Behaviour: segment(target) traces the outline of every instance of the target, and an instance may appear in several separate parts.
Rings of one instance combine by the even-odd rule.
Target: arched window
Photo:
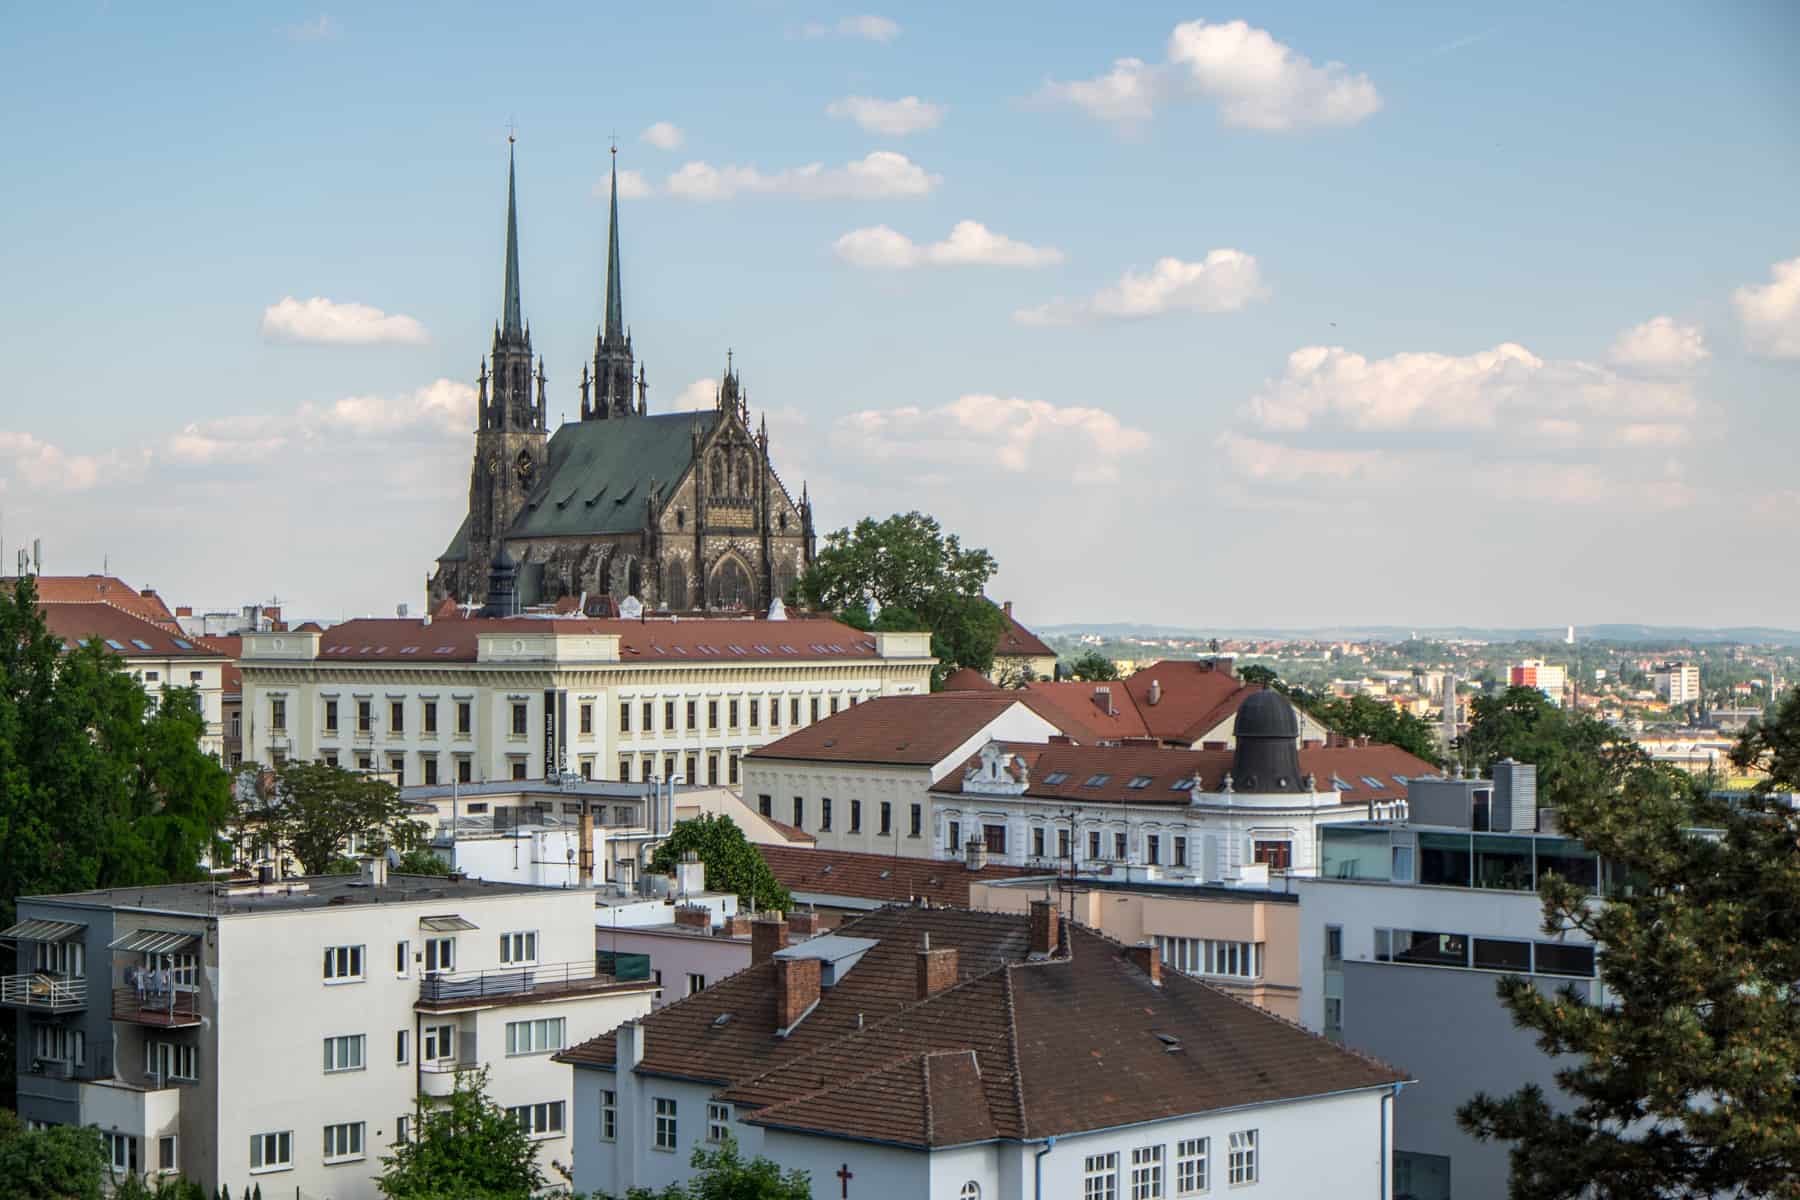
[[[972,1180],[965,1183],[960,1192],[960,1200],[980,1200],[982,1192],[978,1182]]]
[[[664,606],[672,610],[684,610],[689,607],[688,588],[688,575],[685,565],[678,560],[669,562],[665,567]]]
[[[754,605],[754,591],[749,574],[741,560],[734,556],[728,556],[715,567],[710,580],[707,593],[707,607],[714,609],[748,609]]]

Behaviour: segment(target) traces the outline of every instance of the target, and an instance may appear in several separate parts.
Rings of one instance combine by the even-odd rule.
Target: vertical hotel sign
[[[563,729],[566,724],[566,692],[550,689],[544,691],[544,728],[542,761],[543,777],[546,781],[554,780],[559,776],[566,758],[565,748],[562,741]]]

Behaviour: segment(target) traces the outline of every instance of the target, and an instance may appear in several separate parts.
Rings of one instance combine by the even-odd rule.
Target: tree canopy
[[[539,1147],[513,1115],[490,1100],[487,1090],[488,1068],[457,1073],[452,1095],[437,1101],[416,1097],[409,1137],[380,1160],[385,1168],[375,1184],[391,1200],[528,1200],[546,1185],[546,1178],[536,1161]]]
[[[932,683],[937,688],[950,671],[961,665],[988,671],[1004,624],[1003,614],[983,593],[998,564],[985,549],[965,549],[955,533],[944,533],[936,519],[916,511],[877,521],[871,517],[829,534],[811,566],[795,585],[798,602],[808,607],[833,611],[849,624],[865,630],[930,630],[937,666]]]
[[[693,851],[705,867],[706,887],[712,891],[736,893],[741,903],[765,910],[786,910],[792,906],[792,895],[778,882],[763,857],[728,816],[704,814],[696,818],[676,822],[669,837],[659,845],[651,861],[651,869],[665,873],[673,871],[686,852]]]
[[[1640,763],[1626,767],[1619,787],[1587,772],[1565,772],[1557,801],[1565,830],[1611,863],[1611,875],[1631,882],[1598,904],[1574,883],[1551,876],[1542,887],[1545,931],[1580,930],[1594,941],[1607,1002],[1591,1004],[1572,986],[1548,996],[1518,976],[1501,980],[1499,995],[1519,1025],[1536,1033],[1540,1050],[1574,1059],[1555,1076],[1565,1094],[1554,1102],[1535,1086],[1501,1097],[1479,1094],[1459,1110],[1459,1123],[1476,1137],[1509,1142],[1514,1200],[1740,1196],[1800,1197],[1800,1009],[1793,997],[1800,976],[1800,814],[1771,794],[1800,784],[1800,694],[1787,697],[1773,718],[1746,731],[1736,750],[1740,760],[1765,766],[1772,775],[1749,799],[1697,792],[1667,771]]]
[[[277,848],[293,855],[307,875],[329,874],[341,869],[341,861],[351,837],[358,838],[366,851],[379,854],[389,848],[410,849],[424,833],[424,823],[415,819],[394,785],[378,777],[319,762],[292,760],[273,772],[272,780],[264,772],[253,788],[246,789],[240,805],[240,818],[247,829],[259,829]],[[245,776],[257,775],[253,766]]]
[[[1084,681],[1112,681],[1120,678],[1117,663],[1096,650],[1090,649],[1077,656],[1071,663],[1068,671],[1071,678]]]
[[[1366,695],[1353,695],[1347,698],[1312,692],[1284,683],[1272,668],[1252,663],[1236,672],[1243,683],[1274,688],[1330,730],[1351,738],[1367,737],[1376,742],[1397,746],[1435,765],[1443,765],[1444,754],[1436,729],[1423,719]]]
[[[1631,771],[1648,764],[1648,757],[1626,734],[1595,718],[1555,706],[1540,690],[1514,685],[1500,695],[1478,697],[1470,703],[1470,726],[1457,745],[1467,763],[1485,774],[1496,760],[1508,757],[1537,766],[1539,806],[1561,808],[1572,799],[1616,792]]]
[[[0,1179],[5,1181],[8,1195],[45,1200],[100,1200],[107,1167],[105,1146],[98,1128],[63,1125],[41,1130],[27,1130],[12,1111],[0,1108]]]

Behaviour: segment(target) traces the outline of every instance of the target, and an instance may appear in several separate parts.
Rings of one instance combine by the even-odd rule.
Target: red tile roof
[[[995,651],[996,657],[1056,657],[1056,652],[1013,617],[1010,602],[999,607],[1004,623]]]
[[[218,659],[227,657],[223,652],[203,642],[107,603],[56,603],[44,605],[41,609],[49,632],[71,646],[82,644],[99,638],[110,651],[128,658],[152,656],[173,658]]]
[[[1026,916],[895,906],[847,922],[834,932],[876,942],[786,1038],[776,1038],[775,967],[764,961],[641,1020],[644,1055],[638,1071],[715,1083],[752,1123],[816,1134],[923,1147],[1062,1135],[1248,1105],[1390,1086],[1408,1076],[1170,969],[1155,984],[1122,946],[1083,926],[1070,926],[1067,955],[1028,961],[1029,920]],[[916,950],[926,934],[933,949],[956,948],[959,983],[921,1002],[916,995]],[[607,1034],[560,1054],[558,1061],[606,1069],[616,1067],[617,1035]]]
[[[1132,737],[1151,737],[1172,745],[1192,745],[1221,723],[1231,718],[1246,699],[1262,688],[1244,683],[1224,667],[1215,667],[1210,660],[1163,660],[1141,668],[1124,680],[1105,682],[1064,681],[1031,683],[1027,688],[1070,724],[1083,727],[1085,735],[1071,728],[1070,733],[1086,744]]]
[[[940,906],[967,907],[972,882],[1044,874],[1044,870],[994,864],[973,872],[960,860],[944,860],[810,848],[758,845],[758,849],[780,883],[792,892],[814,895],[831,895],[861,900],[906,903],[918,898]]]
[[[850,707],[750,752],[748,758],[918,765],[934,765],[1026,697],[1020,692],[997,690],[945,692],[875,698]]]
[[[1133,806],[1186,805],[1196,784],[1204,792],[1217,792],[1233,762],[1233,751],[1175,749],[1143,745],[1107,746],[1007,743],[1006,750],[1023,758],[1030,771],[1025,796],[1048,801],[1078,800],[1089,803],[1118,803]],[[1433,765],[1393,745],[1373,744],[1302,748],[1299,753],[1301,771],[1315,776],[1315,786],[1322,792],[1336,787],[1344,803],[1364,804],[1405,798],[1405,780],[1437,774]],[[979,760],[957,766],[931,786],[934,794],[961,794],[965,770]]]
[[[959,667],[946,676],[941,689],[946,692],[997,690],[997,685],[981,672],[969,667]]]
[[[325,630],[320,642],[319,661],[476,661],[480,634],[618,634],[623,661],[722,663],[768,660],[875,659],[875,637],[835,621],[821,619],[780,621],[715,619],[633,621],[618,618],[519,618],[425,621],[415,618],[363,618],[344,622]]]
[[[34,580],[40,604],[104,603],[173,629],[179,628],[172,613],[153,589],[136,590],[117,577],[100,574],[81,576],[35,576]],[[15,580],[0,581],[0,585],[10,587]]]
[[[214,647],[231,659],[222,670],[222,692],[225,697],[242,697],[242,675],[237,663],[242,651],[242,637],[238,635],[219,635],[205,638],[205,643]]]
[[[1034,682],[1022,690],[1034,698],[1037,708],[1069,735],[1088,745],[1148,735],[1148,730],[1121,682],[1094,683],[1078,681]]]

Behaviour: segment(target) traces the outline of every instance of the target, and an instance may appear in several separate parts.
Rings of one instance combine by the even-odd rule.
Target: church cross
[[[843,1163],[835,1174],[840,1181],[841,1187],[841,1196],[847,1200],[849,1181],[854,1178],[854,1173],[849,1170],[848,1163]]]

